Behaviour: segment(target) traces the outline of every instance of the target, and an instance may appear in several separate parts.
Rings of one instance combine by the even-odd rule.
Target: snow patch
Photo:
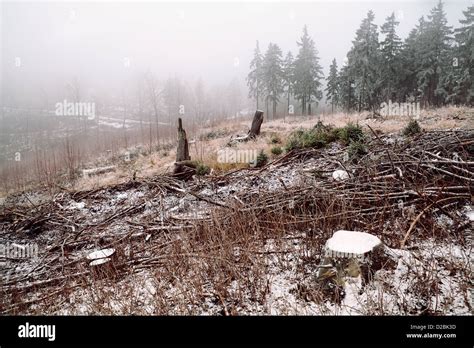
[[[349,175],[347,171],[343,170],[335,170],[332,174],[333,179],[337,181],[341,181],[349,179]]]
[[[68,209],[72,210],[77,209],[81,210],[85,208],[85,202],[72,202],[67,209]]]
[[[100,259],[96,259],[92,261],[91,261],[89,265],[92,266],[96,266],[101,265],[110,261],[112,259],[108,258],[98,258]]]
[[[92,252],[87,255],[87,259],[92,260],[100,259],[103,258],[107,258],[114,254],[115,253],[115,249],[113,248],[107,248],[109,249],[105,249],[94,251]]]
[[[382,243],[379,238],[373,235],[363,232],[340,230],[335,232],[331,238],[326,242],[326,248],[332,251],[344,253],[350,253],[360,255],[364,254],[371,251]]]

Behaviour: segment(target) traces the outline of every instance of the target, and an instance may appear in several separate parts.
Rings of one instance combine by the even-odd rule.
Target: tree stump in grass
[[[187,161],[185,160],[190,160],[191,158],[189,154],[189,148],[186,133],[182,125],[182,120],[180,117],[178,120],[178,143],[176,157],[176,162]]]
[[[355,278],[361,276],[362,280],[366,283],[371,280],[374,273],[383,268],[395,268],[397,262],[397,258],[381,241],[378,237],[364,232],[350,231],[341,230],[334,233],[332,237],[326,242],[323,252],[322,260],[317,273],[317,281],[324,283],[331,283],[340,286],[344,286],[344,278],[349,277]]]

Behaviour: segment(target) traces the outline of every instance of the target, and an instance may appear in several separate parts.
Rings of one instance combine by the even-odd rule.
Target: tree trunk
[[[263,122],[263,115],[264,115],[263,111],[259,110],[257,110],[254,116],[252,123],[251,128],[248,134],[249,139],[250,138],[254,138],[260,134],[260,131],[261,125]]]
[[[274,99],[273,104],[273,119],[277,118],[276,117],[277,105],[277,103]]]
[[[153,145],[152,132],[152,125],[151,116],[150,114],[148,118],[149,124],[149,151],[151,155],[153,148],[152,143]]]
[[[311,116],[311,103],[308,103],[308,115]]]
[[[269,114],[269,109],[268,96],[265,100],[266,104],[266,112],[268,116]]]
[[[178,144],[176,158],[176,162],[179,162],[192,159],[190,158],[189,151],[188,142],[187,140],[186,133],[182,126],[182,120],[180,117],[178,120]]]
[[[232,136],[231,138],[227,145],[227,146],[231,146],[239,142],[246,142],[250,140],[251,139],[255,139],[260,133],[261,124],[263,123],[263,117],[264,113],[260,110],[256,110],[252,123],[251,128],[248,133],[244,136],[238,136],[234,138]]]

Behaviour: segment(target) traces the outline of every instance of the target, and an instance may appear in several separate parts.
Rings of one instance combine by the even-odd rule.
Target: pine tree
[[[290,50],[287,54],[283,63],[283,71],[284,75],[285,87],[287,95],[287,109],[285,114],[289,114],[290,102],[290,98],[293,87],[294,81],[294,59],[292,54]]]
[[[423,16],[419,20],[418,24],[415,28],[411,30],[403,45],[400,56],[401,62],[399,93],[400,99],[407,98],[414,100],[420,96],[420,91],[418,87],[418,74],[421,69],[420,60],[421,50],[424,40],[426,29],[426,22]]]
[[[381,32],[385,37],[381,44],[381,72],[383,77],[382,88],[382,95],[385,101],[398,99],[397,91],[399,84],[401,66],[400,53],[402,44],[400,39],[396,33],[396,29],[399,23],[396,19],[393,12],[391,16],[387,17],[385,22],[381,28]]]
[[[295,61],[295,76],[294,93],[296,98],[301,101],[302,109],[302,114],[306,114],[306,110],[310,116],[311,112],[311,103],[320,100],[322,96],[321,85],[321,80],[323,77],[322,68],[319,63],[318,52],[312,39],[308,33],[307,26],[304,26],[303,35],[300,42],[296,42],[299,47],[299,51]],[[309,109],[305,109],[307,105]]]
[[[327,100],[331,102],[332,112],[334,112],[334,107],[339,105],[339,93],[340,95],[339,86],[339,80],[337,63],[335,58],[334,58],[330,67],[330,71],[327,80],[327,86],[325,90],[326,92]]]
[[[266,100],[272,102],[273,106],[273,112],[272,114],[274,120],[276,116],[277,105],[280,96],[284,90],[284,75],[282,63],[282,52],[278,45],[270,43],[264,57],[262,67],[262,80],[266,96]]]
[[[463,11],[465,19],[461,19],[460,22],[462,26],[459,28],[455,29],[455,38],[457,46],[455,50],[455,55],[452,62],[454,72],[455,80],[452,93],[448,101],[461,104],[474,105],[474,29],[474,4]]]
[[[354,76],[355,88],[355,92],[359,111],[372,109],[379,105],[380,97],[380,89],[382,82],[380,71],[380,58],[378,36],[377,27],[374,23],[374,15],[372,11],[369,11],[366,18],[362,22],[360,27],[357,31],[355,40],[353,42],[353,46],[348,54],[348,65],[350,70],[350,74]]]
[[[259,109],[259,99],[261,95],[262,90],[261,77],[262,72],[261,71],[263,60],[262,54],[261,54],[258,41],[256,41],[256,46],[254,50],[254,56],[250,64],[250,71],[247,77],[247,84],[249,88],[249,98],[255,98],[256,102],[256,108]]]
[[[418,87],[421,93],[421,100],[423,105],[429,105],[440,106],[444,101],[445,95],[439,83],[442,76],[448,74],[451,67],[450,56],[451,27],[447,26],[447,20],[443,8],[443,4],[440,0],[436,7],[432,9],[426,24],[426,30],[421,33],[421,45],[418,59],[420,59],[421,65],[417,75],[418,79]]]

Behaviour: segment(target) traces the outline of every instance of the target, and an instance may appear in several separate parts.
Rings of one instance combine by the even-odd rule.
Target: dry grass
[[[75,189],[89,189],[126,181],[134,175],[144,178],[172,171],[175,157],[175,149],[171,142],[167,146],[167,150],[161,150],[144,153],[130,163],[119,166],[116,171],[105,175],[91,178],[83,178],[79,175],[73,181],[61,179],[62,175],[60,163],[69,163],[70,167],[76,162],[80,161],[79,155],[73,157],[76,150],[70,143],[61,153],[70,160],[61,161],[59,157],[51,163],[51,154],[38,162],[43,164],[44,169],[37,173],[36,179],[32,176],[21,177],[29,171],[25,169],[19,172],[14,167],[9,175],[16,180],[17,184],[10,180],[8,188],[0,187],[0,199],[20,189],[25,190],[34,188],[38,183],[38,178],[42,178],[41,182],[54,186],[54,182],[61,182],[62,186],[70,186]],[[272,134],[278,134],[284,144],[290,132],[300,128],[312,128],[318,120],[341,128],[350,122],[365,126],[369,125],[375,130],[384,133],[400,132],[411,119],[407,116],[392,116],[381,119],[373,119],[370,113],[345,113],[323,114],[316,116],[294,116],[272,121],[264,121],[262,128],[262,135],[255,141],[238,144],[236,150],[251,150],[264,151],[270,156],[273,145],[270,141]],[[225,147],[231,135],[244,134],[249,130],[250,120],[217,121],[212,127],[203,128],[194,132],[188,132],[188,139],[193,140],[190,146],[190,154],[193,159],[201,161],[214,169],[217,174],[245,167],[245,164],[217,163],[217,151]],[[463,128],[468,129],[474,128],[474,110],[470,108],[451,106],[433,110],[422,110],[419,122],[422,128],[426,130]],[[95,161],[88,163],[82,163],[81,167],[89,168],[102,165]],[[206,135],[212,132],[218,134],[217,138],[207,139]],[[115,155],[125,152],[126,148],[115,148]],[[113,161],[110,156],[104,158],[101,162],[108,162]],[[24,166],[30,165],[24,162]],[[52,169],[47,169],[53,165]],[[73,168],[69,168],[70,173]]]

